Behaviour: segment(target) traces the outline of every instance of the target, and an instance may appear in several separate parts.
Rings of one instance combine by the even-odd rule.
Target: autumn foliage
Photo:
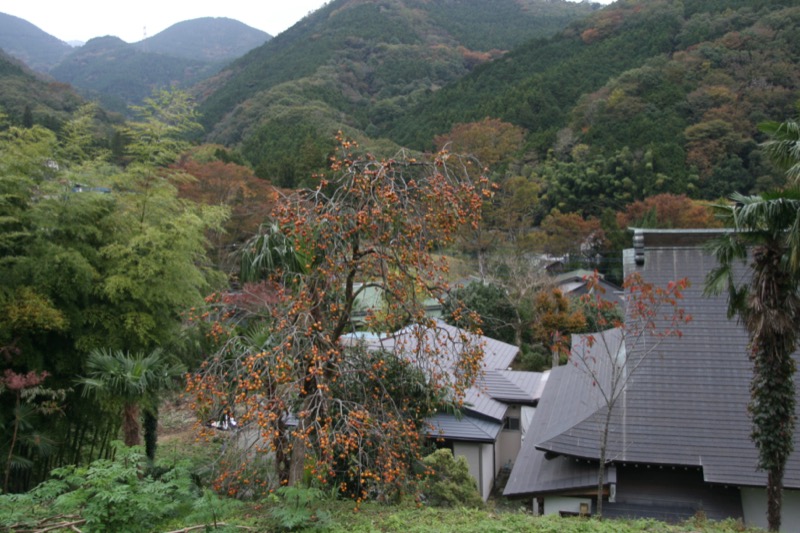
[[[664,228],[705,228],[720,227],[721,223],[714,215],[713,210],[708,204],[691,199],[685,195],[678,195],[665,193],[649,197],[643,200],[634,202],[626,207],[624,211],[617,213],[617,223],[621,228],[641,226]]]
[[[383,160],[356,154],[357,145],[340,137],[340,150],[331,160],[332,178],[320,180],[317,188],[284,196],[274,206],[269,223],[246,245],[242,260],[242,279],[267,282],[271,293],[261,309],[250,314],[248,331],[234,334],[188,383],[204,418],[231,411],[250,432],[271,469],[260,473],[252,470],[253,458],[235,457],[220,473],[216,486],[233,494],[315,479],[322,484],[332,485],[357,500],[386,496],[403,487],[411,474],[410,465],[419,458],[424,419],[442,401],[458,403],[481,369],[482,349],[467,331],[448,335],[425,315],[424,298],[441,297],[446,289],[447,263],[432,252],[450,243],[463,225],[477,225],[488,180],[472,180],[453,156],[444,154],[431,161]],[[385,338],[382,350],[359,342],[352,319],[355,304],[367,287],[380,290],[383,309],[367,313],[367,328]],[[405,326],[402,337],[389,335],[397,325]]]
[[[268,215],[276,198],[275,189],[268,181],[259,178],[248,168],[234,163],[217,160],[209,161],[201,161],[191,158],[184,158],[173,167],[189,177],[178,183],[178,191],[180,196],[204,205],[229,207],[230,215],[224,225],[224,231],[215,231],[208,236],[212,249],[212,257],[218,265],[224,269],[229,268],[228,257],[232,249],[257,231],[258,227]]]

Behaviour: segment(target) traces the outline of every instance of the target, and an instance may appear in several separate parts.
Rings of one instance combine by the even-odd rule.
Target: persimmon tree
[[[481,121],[457,124],[446,134],[438,136],[433,140],[438,150],[469,154],[471,158],[466,160],[466,170],[475,177],[490,171],[497,172],[500,167],[507,165],[509,157],[521,149],[525,133],[523,129],[495,118],[486,118]],[[463,250],[477,259],[479,273],[484,280],[488,274],[486,261],[489,252],[496,248],[502,237],[499,233],[503,221],[508,215],[509,210],[502,204],[508,200],[507,195],[497,196],[498,188],[484,207],[484,223],[474,229],[468,228],[461,233],[461,246]]]
[[[563,255],[574,253],[593,255],[603,244],[605,237],[599,220],[593,217],[586,219],[577,213],[562,213],[558,210],[554,210],[545,217],[540,226],[540,230],[535,239],[540,250],[550,255]]]
[[[446,153],[426,162],[411,159],[377,160],[368,155],[356,156],[357,146],[341,137],[338,151],[332,158],[330,179],[321,178],[316,189],[295,192],[277,200],[269,223],[243,247],[242,281],[263,281],[271,292],[260,312],[250,316],[248,335],[233,335],[188,383],[201,412],[221,409],[235,412],[238,422],[258,428],[259,447],[273,458],[277,477],[282,484],[297,484],[307,473],[322,483],[332,483],[355,499],[387,495],[409,478],[412,461],[418,459],[425,417],[442,398],[458,403],[481,369],[482,350],[476,336],[463,329],[452,335],[425,316],[424,300],[431,297],[444,298],[449,263],[435,252],[451,243],[462,226],[477,226],[489,182],[483,177],[472,179],[455,157]],[[382,307],[367,314],[365,327],[374,332],[387,332],[402,324],[404,334],[374,350],[356,340],[352,315],[357,298],[368,289],[381,293]],[[239,489],[227,480],[230,494]],[[240,480],[252,487],[255,479]]]
[[[618,304],[604,299],[597,273],[587,279],[592,290],[582,297],[585,304],[594,311],[600,331],[577,337],[573,342],[569,357],[569,363],[574,365],[585,374],[600,399],[600,409],[596,412],[601,419],[599,423],[599,463],[597,485],[597,516],[602,517],[606,465],[610,462],[608,457],[610,433],[614,411],[631,379],[650,356],[657,354],[663,341],[672,337],[678,338],[682,335],[681,327],[691,321],[691,317],[680,304],[683,292],[690,284],[687,278],[670,282],[664,287],[657,286],[643,279],[640,273],[635,272],[628,275],[623,286],[625,294],[623,318],[609,321],[604,317],[613,316],[608,311]]]
[[[552,367],[559,366],[561,355],[568,353],[570,335],[574,333],[585,332],[587,321],[582,309],[572,305],[569,298],[557,287],[544,288],[536,293],[534,297],[534,310],[533,315],[537,318],[531,326],[532,340],[542,345],[551,347],[552,359]]]

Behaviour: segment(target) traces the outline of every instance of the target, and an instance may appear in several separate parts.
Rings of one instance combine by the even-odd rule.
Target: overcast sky
[[[94,37],[109,35],[117,36],[127,42],[135,42],[156,34],[178,22],[204,17],[225,17],[237,20],[275,36],[287,29],[306,15],[325,4],[325,0],[95,0],[0,0],[0,12],[16,16],[26,20],[48,33],[64,41],[87,41]],[[607,4],[611,0],[597,0]]]
[[[287,29],[306,15],[325,4],[325,0],[129,0],[0,0],[0,12],[24,19],[50,34],[64,41],[87,41],[94,37],[114,35],[128,42],[140,41],[145,35],[152,36],[178,22],[204,17],[225,17],[237,20],[274,36]]]

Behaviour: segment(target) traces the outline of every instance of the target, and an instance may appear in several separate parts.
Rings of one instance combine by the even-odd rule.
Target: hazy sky
[[[152,36],[178,22],[203,17],[225,17],[237,20],[274,36],[287,29],[306,15],[325,4],[325,0],[135,0],[124,1],[103,0],[0,0],[0,12],[22,18],[63,41],[86,41],[94,37],[114,35],[128,42],[140,41],[145,35]]]
[[[109,35],[117,36],[127,42],[135,42],[158,33],[178,22],[203,17],[225,17],[237,20],[274,36],[286,30],[309,13],[325,4],[326,0],[131,0],[124,1],[103,0],[0,0],[0,12],[16,16],[26,20],[48,33],[64,41],[86,41],[94,37]],[[596,0],[606,4],[611,0]]]

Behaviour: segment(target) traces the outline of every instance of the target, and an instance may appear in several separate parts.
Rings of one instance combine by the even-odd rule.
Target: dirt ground
[[[197,434],[198,429],[196,425],[197,420],[194,413],[190,408],[189,401],[177,394],[166,399],[161,405],[159,409],[159,426],[158,430],[159,440],[159,444],[163,446],[178,441],[182,443],[186,443],[193,442]]]

